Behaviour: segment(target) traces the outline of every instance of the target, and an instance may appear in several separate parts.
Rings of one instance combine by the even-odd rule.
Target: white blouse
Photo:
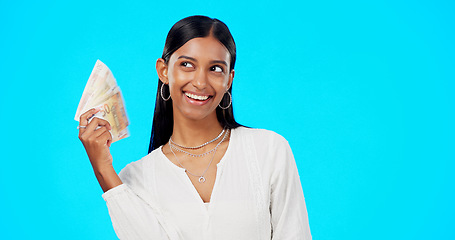
[[[232,130],[229,145],[222,159],[217,165],[216,178],[209,205],[204,203],[183,169],[173,164],[163,153],[160,147],[140,160],[127,165],[119,174],[123,184],[112,189],[103,194],[109,211],[115,232],[120,239],[171,239],[192,240],[235,239],[239,240],[268,239],[278,240],[297,239],[311,240],[311,237],[305,201],[295,161],[288,143],[283,137],[271,131],[239,127]]]

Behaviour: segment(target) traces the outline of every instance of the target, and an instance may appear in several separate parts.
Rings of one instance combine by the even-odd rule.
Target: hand
[[[91,163],[97,179],[104,192],[123,183],[116,173],[112,165],[112,156],[109,149],[112,142],[112,136],[109,131],[111,127],[108,121],[95,117],[89,123],[89,119],[100,110],[92,109],[80,116],[79,137],[85,148]]]
[[[109,148],[112,142],[112,137],[109,131],[111,127],[108,121],[95,117],[89,123],[89,119],[96,113],[100,110],[95,109],[91,109],[80,116],[79,138],[84,146],[91,163],[95,171],[100,170],[107,168],[112,167],[112,156],[110,152]]]

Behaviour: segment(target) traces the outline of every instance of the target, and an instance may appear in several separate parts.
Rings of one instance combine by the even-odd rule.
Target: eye
[[[222,73],[224,71],[222,67],[217,65],[216,66],[212,66],[210,69],[210,70],[215,72]]]
[[[183,62],[182,61],[181,66],[190,68],[194,66],[190,63],[188,62]]]

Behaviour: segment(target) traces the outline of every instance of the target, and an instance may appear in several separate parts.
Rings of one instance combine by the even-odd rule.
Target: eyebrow
[[[217,63],[222,64],[226,66],[228,66],[227,62],[223,60],[212,60],[214,61],[210,61],[210,63]],[[182,55],[183,56],[179,56],[178,59],[184,58],[187,59],[197,62],[198,61],[194,58],[188,56]]]

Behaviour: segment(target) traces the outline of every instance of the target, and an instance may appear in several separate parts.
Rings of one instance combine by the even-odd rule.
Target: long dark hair
[[[224,45],[230,53],[230,71],[234,69],[236,57],[236,48],[234,40],[228,28],[224,23],[217,19],[213,19],[205,16],[190,16],[179,21],[171,28],[167,36],[162,56],[166,64],[168,63],[171,55],[188,41],[194,38],[212,36]],[[173,118],[172,99],[165,101],[161,98],[160,93],[162,82],[158,79],[158,85],[155,108],[149,148],[149,153],[167,142],[171,136],[173,131]],[[224,110],[219,107],[216,108],[216,112],[217,118],[223,128],[233,129],[241,125],[234,120],[232,103],[229,108]],[[221,106],[228,106],[230,103],[229,95],[225,94],[220,103]],[[169,88],[166,84],[163,89],[164,97],[169,96]],[[232,94],[232,84],[228,91]]]

